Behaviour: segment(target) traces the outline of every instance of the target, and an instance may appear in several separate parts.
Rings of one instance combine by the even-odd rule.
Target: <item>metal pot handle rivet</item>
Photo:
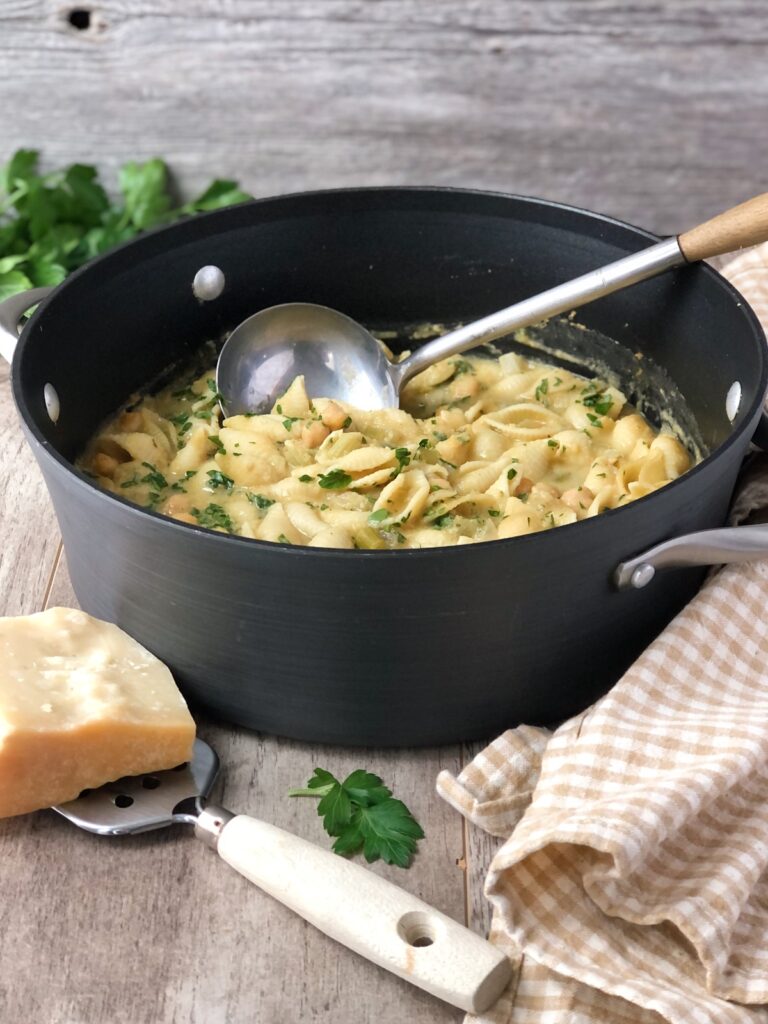
[[[44,401],[49,418],[55,424],[59,420],[61,408],[58,394],[52,384],[46,383],[43,390]]]
[[[729,422],[733,423],[740,408],[742,399],[742,388],[739,381],[734,381],[727,392],[725,406],[726,412]]]
[[[225,275],[219,267],[212,265],[207,265],[200,268],[195,275],[192,286],[195,297],[202,302],[214,300],[220,296],[225,286]]]

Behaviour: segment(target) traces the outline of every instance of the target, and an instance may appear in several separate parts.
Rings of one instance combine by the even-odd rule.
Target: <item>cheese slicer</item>
[[[85,790],[77,799],[52,808],[80,828],[104,836],[129,835],[180,823],[194,826],[195,835],[238,872],[332,938],[402,978],[467,1012],[482,1013],[497,1000],[512,976],[508,958],[489,942],[399,887],[355,863],[267,823],[245,815],[236,815],[207,801],[220,767],[216,752],[202,740],[195,739],[192,761],[173,769],[118,780],[94,790]]]

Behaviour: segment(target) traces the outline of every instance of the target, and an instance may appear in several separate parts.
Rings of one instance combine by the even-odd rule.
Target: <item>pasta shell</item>
[[[299,375],[292,382],[288,389],[276,402],[272,412],[284,417],[290,417],[307,418],[311,413],[309,400],[305,388],[305,380],[303,375]]]
[[[485,424],[508,438],[518,440],[532,440],[549,437],[561,428],[562,422],[559,416],[535,402],[522,402],[482,416],[477,422]]]
[[[313,537],[320,532],[327,529],[327,525],[316,511],[303,502],[292,501],[284,504],[285,511],[292,524],[303,534],[307,537]]]
[[[422,516],[430,494],[428,478],[419,470],[409,470],[400,474],[383,489],[374,506],[374,513],[385,509],[387,516],[381,525],[407,522],[415,522]]]
[[[305,539],[292,523],[285,510],[281,504],[277,503],[270,507],[256,531],[257,539],[283,543],[287,539],[290,543],[302,545],[305,543]]]
[[[132,433],[118,433],[107,435],[100,439],[97,446],[99,450],[109,454],[124,452],[128,454],[131,459],[140,463],[147,462],[161,469],[168,464],[169,451],[167,446],[160,447],[156,438],[147,433],[134,432]],[[118,461],[125,461],[124,458]]]
[[[275,442],[284,441],[293,435],[293,423],[290,430],[286,430],[285,421],[285,416],[267,414],[258,416],[247,416],[241,415],[230,417],[224,420],[222,429],[233,429],[255,435],[265,436]]]
[[[660,452],[663,457],[665,468],[666,478],[675,479],[687,470],[690,464],[689,454],[676,438],[669,434],[662,433],[651,442],[650,449],[652,453]]]
[[[226,452],[216,454],[215,459],[220,469],[238,485],[247,487],[276,482],[286,477],[289,471],[288,463],[275,444],[266,437],[252,437],[239,441],[239,447],[235,448],[235,438],[243,435],[238,432],[233,432],[223,427],[219,436]]]
[[[339,459],[356,450],[364,447],[364,435],[357,431],[344,432],[343,430],[337,430],[330,433],[317,450],[315,458],[318,464],[322,466],[338,466]]]
[[[312,537],[307,546],[349,549],[354,546],[350,533],[342,527],[337,525],[327,526]]]

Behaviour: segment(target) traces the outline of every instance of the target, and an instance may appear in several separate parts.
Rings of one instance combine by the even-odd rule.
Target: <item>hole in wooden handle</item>
[[[432,945],[437,940],[439,925],[428,913],[421,911],[412,911],[403,915],[397,923],[398,934],[405,942],[414,947],[424,947]]]

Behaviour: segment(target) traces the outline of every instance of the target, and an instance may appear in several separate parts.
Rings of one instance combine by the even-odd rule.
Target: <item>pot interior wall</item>
[[[361,190],[350,192],[302,195],[258,202],[197,218],[146,236],[75,274],[28,326],[19,357],[21,386],[16,395],[45,439],[67,459],[72,459],[104,418],[171,363],[188,358],[204,339],[218,338],[255,310],[280,302],[298,300],[320,302],[339,309],[369,325],[396,326],[427,320],[450,323],[473,319],[637,249],[653,240],[645,233],[596,216],[546,203],[485,194],[434,190]],[[595,302],[578,313],[579,322],[664,367],[695,417],[704,445],[711,450],[723,441],[733,429],[725,413],[725,395],[737,378],[743,387],[743,411],[753,405],[763,381],[754,323],[736,309],[731,288],[704,267],[690,267]],[[204,304],[194,298],[191,285],[195,272],[206,263],[221,267],[227,279],[220,298]],[[55,426],[48,420],[41,392],[49,381],[61,397],[62,416]]]

